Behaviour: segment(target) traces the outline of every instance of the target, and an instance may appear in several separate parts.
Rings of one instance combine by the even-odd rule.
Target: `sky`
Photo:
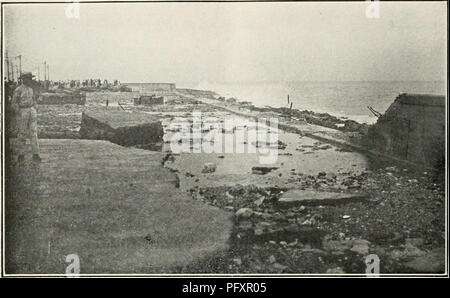
[[[322,3],[314,2],[294,3],[136,3],[80,4],[78,18],[66,17],[67,4],[25,4],[5,5],[3,10],[4,44],[9,56],[22,55],[22,70],[36,73],[39,64],[42,78],[44,60],[49,64],[51,80],[88,78],[118,79],[122,82],[197,82],[370,81],[446,80],[447,61],[446,52],[447,7],[445,2],[419,2],[379,3],[379,18],[368,18],[366,14],[367,2],[351,3]]]

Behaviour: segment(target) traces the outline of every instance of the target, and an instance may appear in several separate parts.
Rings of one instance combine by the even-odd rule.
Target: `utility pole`
[[[20,76],[22,73],[21,60],[22,56],[23,55],[19,55],[17,56],[19,59],[19,66]]]
[[[37,69],[38,71],[38,81],[40,81],[40,65],[39,64]]]
[[[46,62],[46,61],[44,61],[44,81],[48,80],[47,79],[46,69],[47,71]]]
[[[49,64],[47,64],[47,75],[49,82],[50,80],[50,75],[49,68]]]
[[[7,75],[7,79],[9,82],[10,78],[9,63],[8,57],[8,54],[6,51],[5,56],[6,54],[6,61]]]
[[[10,64],[11,80],[14,81],[14,68],[13,59],[12,61],[11,59]]]

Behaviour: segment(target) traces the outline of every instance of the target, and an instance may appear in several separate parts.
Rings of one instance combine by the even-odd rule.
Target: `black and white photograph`
[[[2,98],[1,103],[1,277],[182,277],[229,278],[229,283],[204,285],[188,282],[174,290],[180,293],[217,294],[243,292],[262,293],[271,290],[263,278],[368,277],[448,277],[448,178],[447,174],[448,92],[448,5],[446,1],[372,1],[204,1],[1,1]],[[231,277],[257,277],[259,282],[240,285]]]

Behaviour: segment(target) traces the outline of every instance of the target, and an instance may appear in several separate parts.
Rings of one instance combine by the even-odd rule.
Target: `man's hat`
[[[23,72],[20,77],[20,79],[26,78],[33,79],[31,78],[36,77],[30,72]]]

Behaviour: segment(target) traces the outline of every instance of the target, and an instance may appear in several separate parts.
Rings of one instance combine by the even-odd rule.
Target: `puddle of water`
[[[230,185],[234,184],[251,184],[268,186],[274,183],[282,184],[292,180],[292,172],[301,173],[316,176],[319,172],[350,173],[360,174],[367,166],[366,156],[356,152],[336,152],[337,147],[320,142],[316,140],[293,133],[278,130],[278,139],[288,146],[283,150],[279,150],[275,163],[265,165],[260,163],[262,154],[260,150],[265,148],[257,148],[248,142],[248,133],[255,129],[250,125],[240,124],[237,129],[227,131],[217,130],[216,136],[222,143],[222,152],[225,152],[224,148],[225,144],[234,150],[229,153],[182,153],[176,156],[175,161],[165,164],[170,168],[180,171],[181,187]],[[170,142],[175,134],[179,136],[189,143],[191,151],[196,147],[193,143],[193,138],[190,131],[169,131],[171,121],[167,120],[162,122],[166,130],[164,138],[165,143],[162,151],[171,152],[171,146]],[[256,166],[278,167],[279,168],[264,175],[252,174],[252,168]],[[217,167],[214,173],[201,173],[205,163],[215,163]],[[237,142],[245,149],[244,153],[236,153]],[[266,137],[266,142],[274,142],[269,139],[270,134],[262,133],[258,136]],[[208,132],[200,134],[204,142]],[[199,147],[201,139],[194,139]],[[247,153],[251,146],[255,153]],[[186,176],[185,173],[193,174],[194,177]]]

